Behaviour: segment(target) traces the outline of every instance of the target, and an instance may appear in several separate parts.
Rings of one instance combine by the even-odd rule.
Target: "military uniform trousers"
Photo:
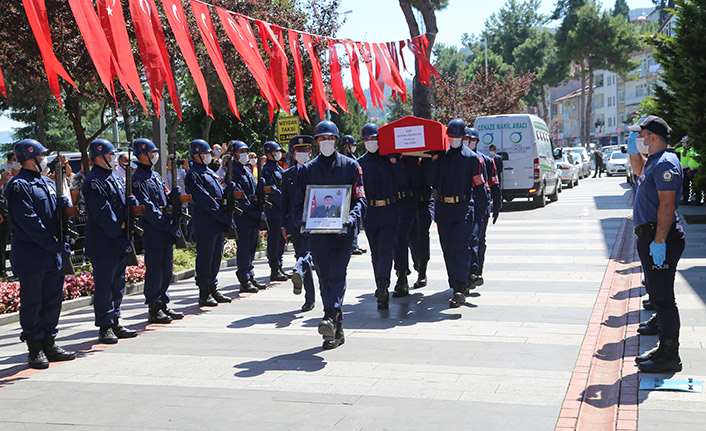
[[[438,220],[436,222],[448,277],[449,284],[453,288],[454,282],[460,282],[467,283],[469,275],[471,256],[470,244],[471,240],[473,224],[473,214],[471,210],[464,219],[448,221]]]
[[[315,293],[312,269],[312,256],[310,250],[310,245],[309,236],[303,235],[299,232],[293,231],[291,235],[295,254],[296,262],[293,269],[302,276],[306,303],[311,303],[315,302]]]
[[[359,248],[358,240],[358,236],[360,232],[360,220],[358,220],[353,226],[353,237],[352,250],[355,250]]]
[[[340,235],[330,234],[318,234],[309,236],[311,254],[316,268],[324,310],[335,309],[339,311],[338,318],[342,321],[342,305],[345,293],[347,269],[351,256],[351,251],[353,239],[353,231]]]
[[[383,278],[389,280],[394,259],[398,228],[400,217],[400,205],[397,203],[382,207],[368,207],[366,217],[363,224],[371,251],[371,256],[374,273],[376,279]]]
[[[401,209],[399,222],[395,244],[394,261],[394,268],[398,271],[407,271],[409,268],[409,256],[410,236],[416,217],[416,202],[415,195],[401,199],[399,204]]]
[[[267,238],[267,257],[269,265],[272,270],[275,270],[281,267],[283,263],[283,255],[285,246],[285,242],[281,232],[282,218],[281,209],[274,207],[266,212],[268,223],[269,228]]]
[[[94,302],[95,324],[98,327],[109,326],[115,323],[115,320],[120,317],[120,310],[125,288],[125,272],[127,264],[127,255],[106,255],[89,257],[93,268],[93,277],[95,286],[94,297]]]
[[[64,277],[60,269],[38,269],[30,271],[16,271],[20,284],[20,295],[21,307],[19,313],[22,332],[20,337],[21,341],[32,340],[38,340],[46,338],[54,338],[57,334],[57,328],[63,297],[63,289]]]
[[[145,249],[144,260],[146,269],[144,285],[145,304],[161,303],[165,304],[170,302],[167,290],[172,280],[173,268],[173,245],[168,247],[150,248]]]
[[[680,224],[674,224],[671,229],[666,239],[666,259],[661,267],[657,267],[654,263],[649,248],[655,236],[656,230],[644,233],[637,238],[637,249],[641,262],[646,280],[647,290],[650,300],[654,304],[660,329],[660,339],[679,339],[680,321],[679,314],[675,299],[674,288],[674,281],[678,262],[685,248],[685,234]]]
[[[417,210],[416,217],[413,221],[409,235],[409,247],[415,269],[419,269],[419,262],[428,262],[430,258],[430,232],[429,232],[433,217],[433,211],[434,205],[433,200],[420,200],[417,204]]]
[[[472,230],[471,253],[471,273],[478,274],[478,275],[482,274],[486,248],[486,235],[489,217],[486,213],[481,214],[476,214],[474,218]]]
[[[238,238],[236,242],[237,246],[236,258],[237,266],[236,274],[240,283],[244,283],[254,276],[254,266],[253,264],[258,243],[259,230],[255,227],[245,227],[237,229]],[[281,232],[279,234],[281,238]]]
[[[196,276],[195,277],[195,282],[197,286],[202,287],[214,286],[218,284],[217,276],[220,269],[224,244],[224,233],[218,233],[211,235],[205,235],[195,236],[197,253],[195,267]]]

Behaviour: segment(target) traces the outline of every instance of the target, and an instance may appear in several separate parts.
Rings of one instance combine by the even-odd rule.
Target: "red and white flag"
[[[340,42],[343,44],[350,64],[353,84],[354,95],[362,107],[362,108],[367,110],[367,99],[366,97],[360,81],[360,68],[359,59],[355,45],[351,40],[341,40]]]
[[[297,109],[300,119],[305,120],[309,123],[311,123],[307,113],[306,108],[304,93],[303,75],[301,57],[301,53],[298,40],[298,33],[290,29],[288,31],[288,39],[290,51],[294,61],[297,107]]]
[[[314,49],[312,38],[312,35],[307,33],[302,33],[302,39],[303,43],[309,55],[312,68],[312,88],[311,97],[316,109],[319,113],[320,118],[324,118],[327,109],[337,113],[338,111],[329,103],[323,83],[322,73],[318,57]]]
[[[313,195],[310,208],[310,217],[313,216],[314,211],[316,207],[316,194]]]
[[[343,110],[347,113],[349,113],[345,91],[343,84],[341,72],[341,67],[339,62],[334,39],[329,39],[328,42],[330,67],[331,81],[331,85],[334,99]]]

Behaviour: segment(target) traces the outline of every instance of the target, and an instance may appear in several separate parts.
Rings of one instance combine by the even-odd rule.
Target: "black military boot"
[[[647,373],[657,373],[678,372],[682,371],[682,363],[679,354],[679,344],[678,339],[665,339],[660,341],[657,351],[652,355],[650,359],[638,365],[639,371]]]
[[[640,323],[640,327],[637,330],[638,334],[643,335],[658,335],[660,329],[658,320],[655,313],[649,320],[644,322]]]
[[[118,339],[133,338],[137,336],[137,331],[129,329],[121,325],[118,318],[114,318],[115,322],[112,326],[113,332]]]
[[[453,286],[453,290],[454,292],[452,297],[450,300],[450,308],[457,308],[465,303],[465,293],[467,289],[466,283],[459,281],[454,281]]]
[[[165,303],[163,304],[162,305],[162,311],[169,317],[173,320],[178,320],[183,319],[184,315],[184,313],[175,311],[173,309],[169,308],[167,304]]]
[[[284,270],[282,266],[280,264],[279,269],[280,273],[284,275],[287,279],[291,279],[292,275],[292,273],[288,273],[285,271]]]
[[[60,347],[55,344],[55,338],[50,337],[42,340],[42,345],[44,353],[46,357],[50,362],[54,362],[67,361],[72,360],[76,358],[76,353],[72,351],[67,351]]]
[[[239,292],[242,293],[256,293],[260,290],[252,283],[252,280],[248,280],[245,282],[240,284]]]
[[[167,324],[172,322],[172,318],[163,311],[161,303],[157,302],[148,305],[148,322],[152,323]]]
[[[288,277],[278,268],[272,268],[271,271],[270,280],[271,282],[278,281],[287,281]]]
[[[328,350],[336,348],[345,343],[345,339],[342,326],[342,324],[339,320],[336,324],[336,327],[334,339],[330,340],[325,340],[322,346],[324,350]]]
[[[635,358],[635,362],[638,364],[645,362],[651,359],[657,351],[658,347],[652,349],[647,351],[641,355],[640,355]]]
[[[643,307],[645,310],[652,311],[656,309],[653,303],[648,299],[646,300],[647,301],[643,300]]]
[[[114,332],[111,326],[102,326],[99,330],[99,342],[103,344],[115,344],[118,342],[118,338]]]
[[[483,285],[484,281],[479,271],[478,267],[473,266],[469,274],[469,277],[467,289],[472,290],[479,286]]]
[[[417,281],[413,284],[414,289],[425,287],[427,284],[427,276],[426,274],[428,261],[420,262],[418,266],[417,273],[418,271]]]
[[[29,352],[28,357],[28,364],[30,368],[37,369],[45,369],[49,367],[49,362],[43,350],[42,340],[26,340]]]
[[[388,309],[389,305],[389,294],[388,290],[390,283],[390,279],[381,278],[376,279],[377,288],[375,292],[375,296],[377,300],[377,309]]]
[[[199,286],[199,300],[198,302],[199,306],[214,307],[218,305],[216,301],[212,296],[211,291],[209,286]]]
[[[409,295],[409,288],[407,276],[409,271],[405,270],[401,271],[399,269],[397,272],[397,280],[394,291],[392,296],[396,298],[403,297]]]
[[[298,271],[294,270],[291,278],[293,286],[293,293],[297,295],[301,294],[302,293],[303,283],[303,278],[302,276]]]
[[[325,309],[324,317],[321,321],[318,326],[318,331],[323,337],[325,341],[335,340],[337,325],[336,326],[337,309]]]
[[[256,280],[254,276],[252,277],[251,277],[249,281],[253,284],[252,285],[259,289],[265,289],[267,288],[267,284],[259,282],[260,281]]]
[[[210,288],[210,293],[213,299],[218,303],[230,303],[232,302],[231,298],[227,297],[221,293],[217,291],[217,285],[211,285]]]

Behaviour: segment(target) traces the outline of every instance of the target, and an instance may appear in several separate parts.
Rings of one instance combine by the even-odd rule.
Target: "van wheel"
[[[534,197],[534,202],[536,206],[541,208],[546,206],[546,189],[543,185],[538,196]]]
[[[558,181],[555,187],[554,192],[548,196],[550,201],[550,202],[554,202],[558,201],[559,197],[559,194],[561,186],[561,181]]]

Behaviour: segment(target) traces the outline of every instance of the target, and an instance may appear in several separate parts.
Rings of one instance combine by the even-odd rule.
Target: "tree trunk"
[[[415,60],[415,75],[413,83],[413,112],[415,116],[423,118],[431,119],[431,88],[420,83],[418,79],[419,73],[419,68]],[[419,9],[422,14],[427,32],[427,36],[429,43],[426,55],[430,57],[436,34],[438,30],[436,22],[435,11],[429,0],[420,0],[416,2]],[[400,6],[405,16],[410,32],[412,38],[419,36],[420,32],[419,26],[412,10],[412,6],[408,0],[399,0]]]
[[[277,124],[279,115],[279,111],[278,111],[274,113],[273,118],[270,124],[269,139],[269,140],[273,141],[278,142],[277,129]]]
[[[133,141],[133,134],[131,126],[131,118],[128,110],[128,106],[126,104],[122,109],[123,120],[124,124],[124,129],[126,134],[126,138],[129,144],[131,145]]]
[[[46,118],[44,108],[44,102],[40,99],[34,99],[40,102],[36,106],[36,111],[37,133],[38,141],[44,145],[50,147],[47,141]]]
[[[86,131],[82,124],[82,115],[80,103],[80,94],[72,87],[67,86],[64,87],[66,92],[65,103],[65,111],[72,124],[72,127],[75,133],[81,155],[81,160],[84,174],[88,174],[89,170],[87,149],[88,143],[86,136]]]
[[[175,154],[176,142],[176,138],[177,130],[181,122],[181,121],[176,114],[171,115],[166,115],[167,125],[167,147],[170,154]]]
[[[588,84],[588,95],[586,107],[586,128],[585,132],[586,136],[586,141],[584,142],[584,146],[588,147],[588,144],[590,144],[591,135],[590,134],[590,125],[593,124],[592,113],[593,83],[594,85],[594,74],[591,68],[588,73],[588,77],[589,81]]]
[[[214,119],[205,113],[204,112],[204,117],[201,123],[201,138],[207,142],[209,142],[210,132],[211,127]]]
[[[579,116],[580,114],[579,123],[579,137],[582,144],[585,142],[585,120],[585,102],[586,98],[585,89],[585,72],[582,66],[580,73],[580,80],[581,90],[580,101],[579,105],[580,109]]]

